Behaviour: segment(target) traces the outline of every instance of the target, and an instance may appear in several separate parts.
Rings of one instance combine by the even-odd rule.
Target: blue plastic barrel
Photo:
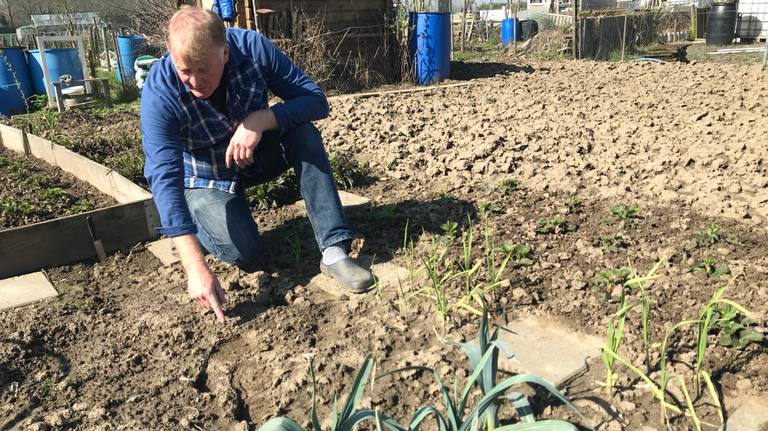
[[[447,79],[450,73],[451,35],[451,13],[441,13],[427,12],[425,13],[415,13],[414,24],[410,30],[416,32],[412,36],[416,42],[409,41],[410,56],[413,62],[413,70],[415,81],[421,85],[427,85]]]
[[[501,36],[502,46],[507,46],[514,43],[515,40],[520,41],[522,40],[522,26],[520,20],[516,21],[515,18],[507,18],[502,21],[501,32]]]
[[[142,55],[146,49],[146,38],[142,36],[117,36],[117,43],[120,57],[125,75],[129,79],[135,79],[135,74],[134,63],[137,58]],[[122,82],[122,77],[118,66],[117,71],[117,79]]]
[[[7,116],[26,112],[25,98],[29,98],[33,95],[32,90],[32,86],[29,69],[23,48],[0,48],[0,114]]]
[[[62,75],[70,75],[73,79],[80,80],[84,79],[84,76],[77,49],[73,48],[53,48],[45,50],[46,60],[47,65],[51,82],[57,82]],[[40,52],[39,50],[30,50],[29,63],[33,89],[36,94],[46,94],[46,85],[44,77]],[[61,87],[65,88],[66,84]]]

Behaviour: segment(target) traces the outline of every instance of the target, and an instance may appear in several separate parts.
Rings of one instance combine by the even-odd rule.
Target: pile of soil
[[[100,192],[90,185],[79,181],[73,176],[38,159],[21,156],[0,146],[0,230],[43,221],[117,204],[114,199]]]
[[[533,250],[532,265],[511,265],[504,274],[510,280],[486,295],[497,324],[527,313],[555,318],[574,331],[602,337],[616,308],[616,284],[600,283],[600,271],[630,266],[642,274],[663,258],[658,279],[647,287],[651,303],[651,340],[657,343],[676,321],[695,318],[716,290],[727,283],[725,296],[762,315],[767,313],[768,237],[761,222],[766,213],[766,178],[763,170],[767,76],[748,66],[567,63],[533,64],[512,69],[509,75],[477,80],[469,87],[363,99],[332,99],[332,117],[320,123],[330,151],[351,151],[370,165],[375,182],[354,187],[353,192],[372,198],[372,205],[348,210],[349,223],[360,233],[355,251],[407,269],[410,260],[402,242],[406,225],[417,256],[424,257],[437,237],[445,237],[446,221],[456,221],[456,231],[472,229],[478,244],[472,255],[477,260],[485,252],[484,232],[497,244],[525,244]],[[451,340],[470,340],[476,336],[477,316],[455,311],[443,325],[432,302],[416,294],[406,305],[395,285],[361,296],[333,296],[312,283],[320,258],[304,212],[294,205],[254,211],[270,256],[264,271],[248,274],[211,260],[227,292],[227,323],[219,326],[210,314],[198,314],[186,294],[181,266],[164,267],[141,246],[110,257],[108,261],[50,269],[49,276],[61,294],[56,300],[0,313],[0,427],[7,429],[253,429],[274,415],[288,415],[306,427],[310,425],[311,387],[303,354],[314,354],[321,422],[327,424],[335,397],[342,403],[356,370],[368,354],[378,358],[377,374],[407,365],[422,364],[436,368],[449,386],[470,374],[461,353],[440,343],[434,331]],[[629,372],[620,369],[616,395],[608,397],[597,382],[606,379],[599,357],[564,388],[598,430],[663,429],[656,402]],[[719,345],[714,333],[705,364],[721,393],[729,415],[744,397],[768,392],[768,353],[764,339],[740,350]],[[440,404],[440,395],[428,374],[414,372],[376,381],[361,403],[406,422],[420,405]],[[684,329],[670,339],[670,369],[687,376],[696,334]],[[637,366],[644,362],[638,312],[630,313],[621,354]],[[533,408],[538,417],[578,419],[549,398],[536,396]],[[706,257],[728,265],[730,277],[695,270]],[[715,411],[704,396],[694,401],[704,421],[718,424]],[[545,234],[540,222],[560,216],[567,224]],[[717,223],[721,235],[709,242],[696,234]],[[614,207],[638,207],[637,216],[616,217]],[[672,429],[690,429],[686,419],[672,414]],[[448,289],[449,298],[455,301],[463,291],[459,282]],[[459,261],[459,239],[455,239],[449,255]],[[760,321],[752,329],[766,333]],[[484,228],[481,207],[489,219]]]

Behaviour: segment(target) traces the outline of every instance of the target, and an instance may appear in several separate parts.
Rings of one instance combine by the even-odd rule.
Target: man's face
[[[211,47],[206,50],[208,54],[203,56],[203,60],[194,62],[182,54],[177,55],[171,47],[171,53],[177,73],[182,82],[189,88],[194,96],[201,99],[205,99],[209,98],[219,85],[223,74],[224,67],[228,60],[229,52],[229,46],[222,47]]]

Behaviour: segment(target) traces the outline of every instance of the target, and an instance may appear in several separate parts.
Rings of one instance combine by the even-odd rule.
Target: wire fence
[[[768,38],[768,1],[764,0],[742,0],[738,2],[737,13],[736,38],[745,41],[763,40]]]

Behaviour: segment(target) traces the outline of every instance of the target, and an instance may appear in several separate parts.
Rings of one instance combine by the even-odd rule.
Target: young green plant
[[[469,360],[473,372],[459,395],[458,381],[451,397],[451,392],[434,369],[423,366],[411,366],[385,373],[382,377],[406,371],[417,371],[430,373],[438,387],[443,404],[442,412],[433,406],[426,406],[418,409],[408,429],[415,430],[427,417],[434,417],[440,431],[475,431],[481,429],[488,431],[531,431],[535,430],[562,431],[577,431],[576,427],[568,422],[556,420],[536,421],[529,400],[522,394],[510,391],[514,386],[522,384],[531,384],[541,387],[576,412],[580,419],[584,418],[575,406],[552,385],[541,378],[532,374],[520,374],[498,382],[498,361],[501,350],[510,356],[509,348],[498,338],[499,330],[489,331],[487,310],[484,301],[480,300],[483,305],[483,309],[477,343],[460,343],[442,340],[446,344],[461,348]],[[500,421],[498,415],[504,402],[510,402],[515,409],[520,422],[499,427]],[[480,397],[473,408],[469,404],[472,399],[472,389],[476,386],[480,391]]]

